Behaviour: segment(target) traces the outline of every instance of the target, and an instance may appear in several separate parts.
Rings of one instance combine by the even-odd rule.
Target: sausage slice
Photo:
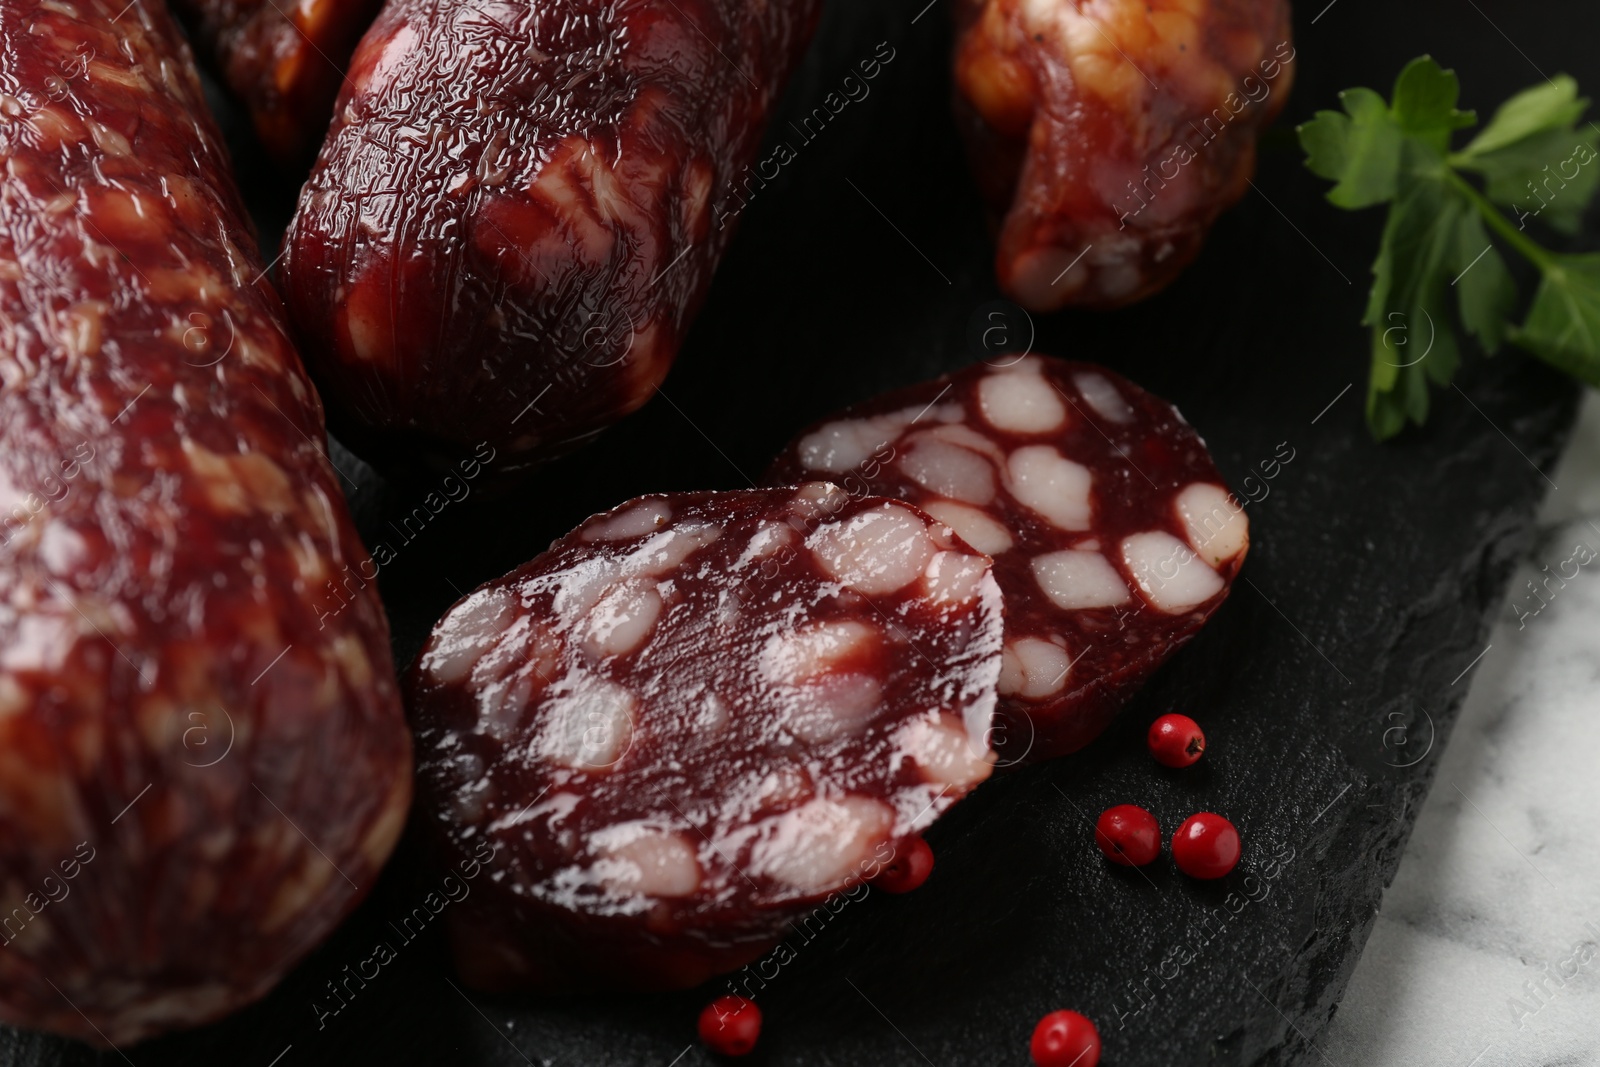
[[[910,838],[991,773],[988,733],[1001,663],[1002,608],[987,558],[911,506],[880,498],[855,499],[830,484],[645,496],[591,519],[532,562],[457,602],[436,627],[410,676],[411,706],[419,732],[421,807],[455,860],[492,851],[493,880],[451,911],[455,950],[464,977],[479,986],[678,988],[745,964],[784,938],[789,921],[871,878]]]
[[[1200,438],[1174,407],[1102,367],[1032,355],[979,365],[859,404],[802,432],[772,465],[767,481],[780,484],[804,478],[830,478],[854,493],[882,494],[910,501],[992,557],[1006,607],[1006,643],[996,744],[1005,762],[1042,759],[1079,749],[1100,732],[1126,698],[1222,604],[1248,547],[1248,519],[1222,480]]]

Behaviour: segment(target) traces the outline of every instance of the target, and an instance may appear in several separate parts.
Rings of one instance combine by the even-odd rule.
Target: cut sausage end
[[[1227,491],[1194,430],[1174,408],[1103,367],[1028,354],[1001,369],[982,364],[866,402],[800,434],[774,464],[767,478],[779,484],[817,475],[812,462],[860,461],[846,478],[853,490],[877,492],[912,503],[994,560],[993,577],[1004,596],[1008,623],[999,744],[1006,761],[1044,758],[1079,747],[1094,736],[1120,701],[1215,610],[1248,551],[1248,521]],[[929,571],[920,586],[931,595],[944,588],[943,576]],[[841,439],[864,442],[846,455],[834,447]]]
[[[920,830],[990,773],[988,743],[1005,626],[990,560],[906,503],[874,497],[854,499],[831,484],[808,483],[780,489],[650,496],[593,519],[531,563],[460,602],[438,625],[411,677],[413,706],[422,736],[420,802],[447,848],[461,855],[483,840],[495,845],[497,880],[463,904],[476,927],[502,928],[520,960],[538,960],[560,944],[563,962],[602,982],[671,984],[708,966],[745,962],[705,946],[772,944],[825,894],[866,876],[886,843]]]

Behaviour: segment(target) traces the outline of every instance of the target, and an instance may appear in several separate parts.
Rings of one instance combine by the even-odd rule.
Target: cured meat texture
[[[0,0],[0,442],[0,1007],[3,1020],[119,1047],[166,1029],[204,1023],[258,997],[333,927],[373,882],[405,822],[410,792],[410,750],[382,610],[374,592],[356,588],[336,612],[328,589],[365,557],[323,449],[321,409],[287,336],[183,40],[161,5],[120,0]]]
[[[295,4],[276,0],[175,0],[174,8],[195,26],[211,61],[228,87],[246,105],[258,136],[274,159],[289,167],[310,159],[326,130],[351,52],[381,5],[381,0],[300,0]]]
[[[679,0],[668,4],[575,0],[531,4],[494,0],[391,0],[357,49],[329,137],[303,193],[287,239],[283,281],[288,305],[341,439],[382,468],[407,471],[451,463],[487,439],[503,475],[569,450],[647,401],[667,372],[729,238],[769,110],[813,28],[820,0]]]
[[[418,730],[421,806],[454,858],[494,851],[492,883],[451,911],[457,962],[468,982],[483,986],[683,988],[756,959],[828,895],[857,888],[890,861],[898,848],[990,773],[987,741],[1001,656],[1002,610],[987,559],[909,506],[816,483],[780,489],[646,496],[592,519],[530,563],[460,600],[437,625],[410,677],[410,703]]]
[[[1006,638],[995,743],[1004,764],[1048,758],[1081,748],[1102,730],[1129,695],[1221,605],[1248,549],[1248,519],[1225,486],[1198,435],[1172,406],[1100,366],[1035,356],[1007,357],[865,402],[803,432],[774,463],[767,480],[780,485],[804,478],[830,477],[853,494],[882,494],[911,502],[994,559],[994,572],[1005,598]]]
[[[1070,305],[1112,307],[1134,302],[1166,286],[1193,260],[1215,218],[1244,194],[1254,169],[1256,137],[1279,113],[1291,85],[1295,60],[1288,0],[958,0],[955,69],[957,112],[981,188],[1002,221],[996,257],[996,275],[1005,293],[1030,310],[1047,311]]]

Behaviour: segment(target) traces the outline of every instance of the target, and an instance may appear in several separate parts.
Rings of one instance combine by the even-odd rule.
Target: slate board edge
[[[1292,1006],[1285,1005],[1273,988],[1262,988],[1277,1010],[1292,1018],[1282,1018],[1282,1043],[1253,1061],[1256,1067],[1284,1067],[1327,1062],[1320,1038],[1333,1019],[1379,913],[1383,895],[1392,884],[1416,824],[1416,816],[1435,783],[1438,760],[1450,739],[1499,611],[1507,601],[1516,566],[1534,546],[1541,533],[1530,515],[1506,516],[1488,532],[1475,559],[1465,562],[1457,573],[1473,577],[1480,596],[1470,632],[1456,635],[1446,654],[1434,657],[1418,689],[1445,692],[1448,698],[1433,720],[1437,733],[1429,755],[1414,768],[1395,772],[1416,774],[1399,788],[1405,799],[1403,817],[1384,821],[1400,828],[1374,851],[1354,827],[1369,780],[1351,789],[1355,801],[1342,804],[1327,836],[1335,843],[1325,857],[1327,867],[1358,887],[1346,893],[1324,892],[1317,902],[1319,937],[1304,944],[1283,970],[1287,982],[1275,988],[1293,997]],[[1582,391],[1574,386],[1537,446],[1523,448],[1531,465],[1542,471],[1551,469],[1564,451],[1576,421]],[[1459,604],[1443,598],[1402,631],[1394,647],[1405,645],[1408,636],[1461,615]],[[1313,977],[1319,956],[1332,958],[1333,964],[1322,981]],[[1359,879],[1373,870],[1382,871],[1381,880],[1359,889]],[[1342,937],[1353,943],[1352,951],[1328,950]],[[1325,924],[1321,921],[1325,901],[1337,907]],[[1333,861],[1342,855],[1349,858],[1343,866]],[[1338,847],[1345,839],[1353,842],[1346,850]],[[1263,1004],[1263,1016],[1276,1014]]]

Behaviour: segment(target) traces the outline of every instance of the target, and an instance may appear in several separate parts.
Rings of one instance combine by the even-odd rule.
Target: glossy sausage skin
[[[326,454],[320,406],[297,358],[240,204],[187,47],[161,4],[124,0],[0,0],[0,468],[0,1019],[107,1046],[209,1021],[262,995],[330,930],[373,883],[403,825],[409,800],[410,749],[379,600],[351,576],[366,559]]]
[[[749,171],[768,112],[815,24],[819,0],[676,0],[672,3],[586,0],[391,0],[357,49],[333,125],[288,233],[283,282],[287,303],[340,437],[381,468],[409,470],[448,463],[488,439],[504,475],[570,449],[645,402],[665,375],[703,297],[755,175]]]
[[[410,703],[418,728],[419,806],[454,864],[483,860],[495,874],[449,915],[455,952],[463,977],[474,985],[568,991],[585,986],[683,989],[761,957],[826,900],[860,896],[901,846],[990,774],[988,738],[1001,659],[1002,603],[987,558],[908,505],[815,483],[776,489],[651,495],[592,518],[527,565],[463,598],[436,626],[411,676]]]
[[[1295,58],[1287,0],[957,0],[956,111],[980,185],[1001,222],[996,259],[997,280],[1005,294],[1032,311],[1051,311],[1065,306],[1114,307],[1140,300],[1169,284],[1194,258],[1216,216],[1243,196],[1254,169],[1256,136],[1280,111],[1292,82]]]
[[[173,7],[194,26],[210,61],[230,90],[246,105],[258,136],[271,156],[286,166],[304,165],[315,150],[328,126],[345,67],[359,38],[378,11],[380,0],[175,0]]]

